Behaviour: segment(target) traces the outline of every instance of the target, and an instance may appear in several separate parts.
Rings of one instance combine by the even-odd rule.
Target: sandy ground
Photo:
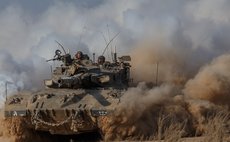
[[[15,141],[12,137],[12,139],[0,137],[0,142],[14,142]]]

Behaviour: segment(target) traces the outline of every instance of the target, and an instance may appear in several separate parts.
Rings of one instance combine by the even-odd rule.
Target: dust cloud
[[[40,142],[55,142],[61,140],[62,142],[62,139],[60,137],[52,135],[48,133],[36,131],[34,129],[30,129],[27,127],[26,126],[28,120],[25,118],[20,117],[8,118],[7,119],[3,117],[3,113],[1,111],[1,115],[0,120],[1,120],[0,125],[0,142]]]
[[[175,48],[167,47],[163,42],[155,41],[154,43],[148,42],[139,45],[131,52],[132,62],[131,61],[132,67],[132,76],[134,77],[134,81],[138,81],[136,82],[142,81],[156,83],[156,78],[157,76],[159,82],[170,82],[179,81],[179,79],[182,81],[186,81],[186,78],[190,75],[188,74],[192,74],[192,69],[195,70],[194,67],[188,67],[187,61],[189,57],[189,50],[184,48]]]
[[[131,54],[133,58],[132,73],[136,80],[141,80],[145,82],[140,83],[135,87],[129,88],[121,99],[121,104],[116,108],[115,113],[108,117],[101,118],[100,126],[105,136],[105,140],[152,140],[169,139],[176,135],[178,138],[187,137],[204,136],[209,131],[207,127],[209,120],[220,118],[217,116],[222,116],[224,118],[218,121],[217,126],[221,125],[226,126],[229,122],[229,108],[230,64],[230,54],[225,54],[216,58],[209,64],[202,66],[202,60],[199,64],[201,67],[200,71],[196,66],[193,67],[189,65],[188,66],[189,60],[193,53],[178,48],[178,50],[167,48],[163,46],[158,46],[164,44],[155,44],[156,48],[145,48],[144,45],[140,48],[138,48]],[[159,82],[156,87],[155,81],[156,67],[154,63],[159,62]],[[230,128],[224,127],[219,128],[225,132]],[[146,82],[152,82],[153,86],[149,86]]]
[[[0,18],[0,105],[4,103],[5,82],[12,82],[8,87],[9,94],[22,90],[37,90],[42,88],[41,81],[50,77],[50,66],[55,66],[54,63],[47,64],[45,60],[53,56],[54,51],[58,48],[54,40],[58,40],[74,54],[77,50],[81,50],[90,55],[95,52],[99,56],[114,33],[121,32],[106,53],[106,58],[109,59],[112,47],[116,46],[119,55],[131,52],[132,60],[132,75],[135,83],[144,82],[135,87],[129,88],[122,98],[122,102],[116,109],[115,113],[110,116],[101,119],[100,124],[103,133],[108,140],[145,139],[156,139],[167,138],[169,129],[183,129],[183,133],[178,130],[178,136],[193,136],[205,134],[205,125],[210,115],[215,114],[220,110],[225,110],[224,105],[229,108],[229,93],[230,77],[229,54],[221,55],[229,51],[230,22],[229,9],[229,0],[205,0],[201,1],[167,0],[125,1],[121,0],[111,1],[98,0],[94,2],[88,0],[83,2],[78,0],[74,1],[57,1],[47,2],[39,0],[40,4],[25,1],[1,5]],[[23,121],[16,120],[2,121],[4,127],[1,135],[9,137],[9,141],[17,139],[31,138],[35,134],[20,131]],[[10,127],[14,122],[17,127]]]
[[[229,118],[228,112],[225,108],[221,106],[217,106],[211,102],[199,100],[194,101],[192,100],[186,100],[179,89],[175,85],[174,87],[166,84],[162,84],[161,86],[152,88],[151,89],[147,88],[145,84],[141,83],[135,88],[130,88],[125,94],[121,100],[122,103],[118,106],[114,114],[111,114],[111,116],[102,118],[100,122],[100,126],[102,131],[104,135],[105,140],[158,140],[165,139],[167,140],[171,137],[175,136],[179,138],[186,137],[192,137],[204,135],[207,131],[206,126],[206,121],[210,119],[210,117],[215,115],[219,113],[224,110],[223,115]],[[229,119],[225,119],[223,123],[227,123]],[[223,128],[224,130],[227,128]]]
[[[230,58],[230,54],[225,54],[215,59],[209,64],[201,68],[201,69],[198,73],[194,78],[194,79],[189,80],[185,86],[184,92],[186,96],[195,99],[199,99],[206,100],[219,104],[226,105],[230,105]]]

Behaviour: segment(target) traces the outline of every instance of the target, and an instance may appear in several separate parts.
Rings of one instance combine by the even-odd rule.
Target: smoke
[[[188,99],[185,99],[181,92],[180,87],[171,84],[162,84],[161,86],[152,88],[148,88],[144,83],[140,83],[137,87],[128,89],[128,90],[121,99],[121,103],[116,108],[115,112],[109,116],[100,118],[99,125],[104,135],[105,140],[159,140],[163,139],[168,140],[173,137],[177,137],[178,139],[184,137],[191,137],[203,135],[209,130],[206,129],[207,121],[211,120],[211,116],[215,118],[216,114],[217,115],[228,118],[228,111],[223,107],[217,106],[213,104],[208,101],[196,101]],[[217,125],[227,125],[229,119],[225,119],[223,120],[217,120],[219,121]],[[225,134],[226,128],[221,128]]]
[[[152,89],[147,88],[144,83],[140,83],[137,87],[133,88],[129,88],[129,89],[124,95],[121,99],[121,104],[117,108],[115,112],[111,117],[107,118],[102,118],[101,123],[101,128],[105,135],[105,140],[117,140],[126,139],[129,137],[134,137],[140,135],[138,134],[144,135],[149,135],[153,134],[156,129],[157,117],[161,111],[165,108],[161,107],[166,103],[172,102],[169,98],[177,94],[173,94],[173,87],[169,85],[163,85],[159,87]]]
[[[41,83],[43,79],[48,78],[50,74],[49,67],[53,63],[47,64],[44,60],[52,58],[57,45],[54,40],[61,42],[65,47],[70,49],[72,56],[77,50],[81,50],[90,55],[94,52],[99,56],[102,52],[106,44],[116,33],[120,32],[119,36],[113,41],[106,54],[107,60],[111,59],[110,54],[111,48],[116,46],[118,50],[118,56],[135,50],[137,44],[143,43],[146,41],[156,41],[156,43],[151,42],[151,47],[149,47],[152,52],[148,52],[148,56],[152,54],[155,59],[151,63],[152,68],[146,68],[154,71],[154,65],[158,60],[160,67],[160,78],[163,80],[173,80],[168,77],[178,74],[176,70],[180,73],[182,67],[191,65],[192,67],[184,71],[185,76],[195,73],[202,64],[206,62],[228,50],[229,43],[227,37],[229,37],[228,26],[229,22],[228,9],[229,1],[223,0],[217,3],[214,1],[188,1],[178,0],[173,2],[169,0],[163,1],[154,1],[148,0],[143,2],[135,1],[129,2],[119,1],[107,1],[99,0],[94,2],[88,1],[81,2],[77,0],[64,2],[62,1],[42,1],[34,3],[25,0],[21,2],[8,2],[2,1],[2,6],[0,13],[0,43],[1,55],[8,60],[1,60],[1,65],[0,74],[12,79],[16,87],[19,80],[23,85],[22,89],[27,89],[34,90],[42,87]],[[164,73],[164,69],[172,70],[172,74]],[[142,78],[138,76],[137,80],[146,80],[147,77]],[[172,65],[174,60],[181,65]],[[154,78],[154,74],[149,74],[150,78]],[[2,66],[3,63],[9,67]],[[13,77],[8,74],[15,74]],[[172,59],[172,61],[167,61],[167,59]],[[159,46],[154,44],[160,44]]]
[[[155,83],[158,77],[158,84],[164,84],[153,89],[141,84],[138,87],[129,89],[122,99],[123,101],[114,115],[119,119],[108,119],[109,123],[103,127],[103,130],[110,130],[107,137],[114,137],[111,133],[118,129],[119,136],[115,137],[125,137],[142,133],[147,136],[156,131],[155,127],[161,112],[166,115],[174,112],[179,115],[173,116],[179,122],[184,122],[180,119],[188,119],[188,122],[203,117],[203,112],[214,107],[212,103],[229,105],[229,59],[228,54],[219,56],[229,52],[230,23],[229,10],[230,2],[227,0],[214,1],[216,0],[206,0],[198,1],[190,0],[186,1],[182,0],[153,0],[137,1],[139,0],[127,1],[120,0],[112,1],[97,0],[93,2],[88,0],[84,1],[79,0],[67,1],[45,1],[33,2],[25,0],[18,2],[7,2],[3,0],[0,5],[0,97],[2,104],[5,98],[5,82],[13,82],[8,84],[9,95],[21,90],[37,90],[43,87],[42,80],[50,77],[50,66],[54,66],[58,63],[46,63],[45,60],[52,58],[55,50],[61,48],[53,41],[58,40],[73,56],[76,51],[81,50],[91,56],[95,52],[97,56],[101,55],[107,43],[116,33],[120,32],[119,36],[111,43],[105,55],[107,60],[111,59],[110,53],[116,45],[119,56],[125,54],[131,54],[132,58],[132,75],[136,83],[141,81]],[[186,127],[192,126],[191,130],[197,130],[195,124]],[[191,105],[190,98],[196,99]],[[202,99],[201,103],[197,99]],[[121,126],[119,130],[116,126]],[[186,101],[182,96],[185,95]]]
[[[230,94],[229,90],[230,82],[230,75],[229,71],[230,69],[230,65],[229,60],[230,62],[230,56],[229,54],[225,54],[215,59],[209,64],[203,67],[196,76],[192,79],[188,81],[185,87],[184,92],[188,97],[195,99],[199,99],[208,100],[215,103],[219,104],[223,104],[230,105]]]
[[[182,48],[173,48],[167,47],[164,43],[155,41],[157,42],[151,43],[146,43],[139,45],[136,49],[131,52],[132,62],[131,61],[132,67],[132,76],[134,76],[135,81],[143,81],[156,83],[156,82],[158,78],[158,83],[161,82],[175,82],[182,83],[186,81],[186,78],[190,77],[195,71],[196,67],[189,65],[188,66],[189,56],[189,50]]]
[[[29,129],[25,127],[26,120],[24,118],[20,118],[14,117],[16,118],[3,119],[1,118],[0,135],[0,141],[13,142],[25,142],[32,141],[41,142],[41,141],[45,142],[49,142],[61,140],[59,139],[51,135],[49,135],[46,133],[42,133],[36,132],[33,130]]]
[[[229,74],[230,67],[229,65],[230,55],[226,53],[215,58],[209,64],[202,66],[196,75],[197,66],[186,65],[191,61],[189,59],[195,55],[192,51],[181,48],[173,48],[173,50],[161,43],[153,42],[157,44],[141,44],[141,48],[136,48],[131,54],[133,58],[132,65],[132,72],[136,80],[143,80],[147,82],[154,82],[156,74],[156,63],[159,62],[159,81],[158,86],[148,87],[143,83],[140,83],[137,87],[129,88],[122,98],[121,103],[117,108],[113,115],[103,118],[99,122],[101,128],[105,136],[105,140],[138,140],[167,139],[171,136],[169,133],[176,132],[171,135],[178,135],[178,138],[190,136],[204,135],[208,133],[213,133],[208,128],[209,121],[218,122],[216,127],[220,127],[221,124],[221,135],[227,131],[225,125],[228,125],[229,111],[224,106],[229,104],[229,85],[230,87]],[[194,78],[190,77],[196,74]]]

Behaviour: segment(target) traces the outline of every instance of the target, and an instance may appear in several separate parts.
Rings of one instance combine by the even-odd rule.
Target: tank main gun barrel
[[[53,87],[56,86],[58,88],[68,87],[69,88],[80,88],[84,86],[86,87],[94,84],[95,85],[102,85],[106,83],[109,83],[110,79],[109,75],[105,75],[89,74],[88,73],[86,74],[78,75],[66,77],[61,77],[57,80],[47,80],[45,81],[45,85],[49,87]]]

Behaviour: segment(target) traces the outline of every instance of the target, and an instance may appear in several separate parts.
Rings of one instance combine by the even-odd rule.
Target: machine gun
[[[59,60],[63,59],[62,58],[61,52],[62,53],[60,50],[56,50],[55,53],[55,54],[54,58],[47,60],[45,61],[47,62],[52,61]]]
[[[65,66],[67,66],[71,65],[73,60],[72,59],[70,54],[65,51],[65,49],[62,44],[55,40],[55,41],[62,49],[64,53],[64,55],[60,55],[63,53],[61,51],[57,49],[55,52],[54,58],[47,60],[46,61],[46,62],[58,60],[58,61],[62,61],[63,62]]]

